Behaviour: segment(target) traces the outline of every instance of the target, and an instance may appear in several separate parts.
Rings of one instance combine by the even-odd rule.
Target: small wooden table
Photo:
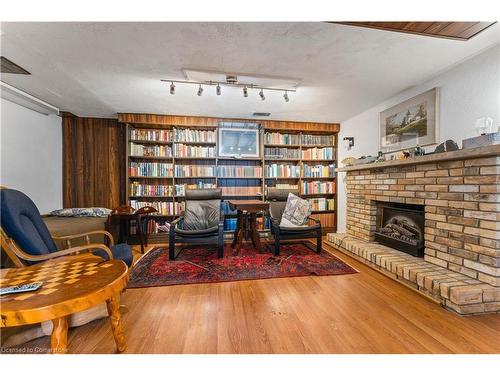
[[[128,281],[128,270],[126,264],[119,260],[106,261],[99,257],[90,254],[62,257],[32,266],[0,270],[0,286],[5,287],[42,281],[43,285],[37,291],[6,295],[0,298],[1,327],[10,327],[37,323],[52,320],[53,324],[53,331],[51,337],[51,353],[67,353],[67,345],[68,319],[71,314],[88,309],[100,303],[106,301],[112,329],[118,352],[124,351],[126,347],[119,309],[120,293],[125,287]]]
[[[247,231],[249,230],[250,235],[253,245],[257,251],[260,251],[260,238],[257,229],[257,212],[266,211],[269,207],[269,203],[258,200],[229,200],[228,203],[232,210],[237,210],[237,226],[234,234],[234,238],[231,246],[238,252]]]

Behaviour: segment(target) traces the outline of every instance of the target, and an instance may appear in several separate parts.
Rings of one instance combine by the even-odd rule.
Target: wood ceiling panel
[[[497,22],[333,22],[335,23],[353,26],[373,28],[389,31],[411,33],[426,36],[436,37],[460,40],[468,40],[495,23]]]

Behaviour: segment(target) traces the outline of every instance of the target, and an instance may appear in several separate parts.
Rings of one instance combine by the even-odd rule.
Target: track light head
[[[216,95],[220,96],[221,94],[221,88],[220,84],[217,84],[216,89]]]
[[[171,82],[170,89],[170,94],[173,95],[175,94],[175,86],[173,82]]]
[[[199,88],[197,94],[198,96],[202,96],[203,90],[203,89],[200,83]]]
[[[244,97],[248,97],[248,90],[247,86],[244,86],[243,89],[243,95]]]
[[[286,90],[283,96],[285,101],[288,102],[289,102],[289,98],[288,93]]]
[[[261,99],[261,100],[265,100],[265,96],[262,88],[259,93],[259,95]]]

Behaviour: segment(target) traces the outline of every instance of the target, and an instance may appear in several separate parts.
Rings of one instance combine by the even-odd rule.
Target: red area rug
[[[175,261],[168,261],[168,248],[162,247],[155,248],[146,254],[133,268],[128,287],[133,288],[200,283],[206,283],[258,279],[317,275],[318,276],[352,274],[358,272],[338,258],[324,251],[320,255],[314,252],[303,244],[282,245],[280,255],[275,257],[268,250],[258,254],[250,245],[243,245],[238,255],[233,256],[231,247],[227,244],[224,250],[225,258],[217,259],[215,248],[201,247],[195,247],[183,250]]]

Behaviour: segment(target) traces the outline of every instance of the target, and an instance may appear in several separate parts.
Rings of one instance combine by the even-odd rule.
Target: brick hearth
[[[338,169],[346,172],[347,202],[347,232],[350,250],[344,246],[346,239],[340,240],[339,234],[327,237],[331,243],[364,258],[375,265],[393,273],[414,287],[430,295],[458,313],[500,312],[500,147],[492,146],[481,149],[456,151],[452,153],[426,156],[409,161],[386,162],[376,165]],[[376,244],[377,251],[387,249],[390,256],[401,256],[404,260],[424,269],[429,273],[419,281],[417,272],[410,278],[412,266],[407,269],[406,277],[395,267],[377,264],[378,257],[360,255],[363,247],[373,249],[374,234],[376,227],[376,201],[425,205],[425,259],[416,258]],[[483,157],[488,149],[490,156]],[[482,294],[487,289],[485,300]]]

